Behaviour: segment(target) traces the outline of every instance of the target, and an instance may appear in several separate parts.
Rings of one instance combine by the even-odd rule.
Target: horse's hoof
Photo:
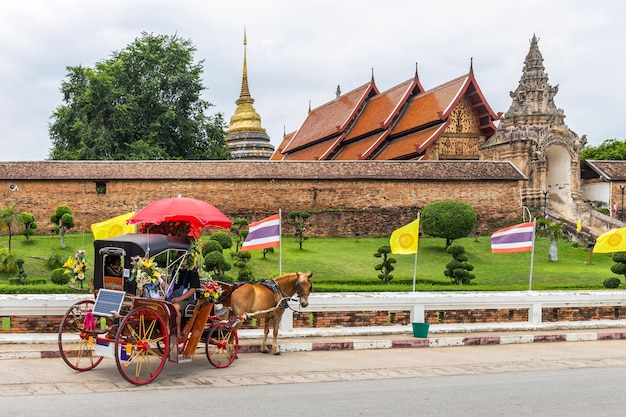
[[[263,350],[259,351],[262,353],[267,354],[269,353],[269,350],[265,349],[267,350]]]
[[[275,355],[281,355],[281,353],[282,352],[278,351],[273,354]]]

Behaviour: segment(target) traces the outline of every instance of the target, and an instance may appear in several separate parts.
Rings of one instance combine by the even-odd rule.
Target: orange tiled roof
[[[373,80],[368,83],[336,99],[313,110],[309,114],[301,127],[283,150],[283,153],[289,153],[299,148],[329,137],[338,135],[344,132],[356,113],[362,106],[366,99],[372,94],[379,94]]]
[[[371,147],[378,143],[386,134],[386,131],[380,131],[359,140],[343,145],[336,155],[333,156],[332,160],[355,160],[364,159],[363,156],[367,151]]]
[[[316,143],[310,146],[305,147],[291,153],[283,154],[281,159],[285,161],[294,160],[319,160],[324,153],[332,144],[337,138],[332,138],[330,139]]]
[[[377,130],[388,127],[393,117],[399,110],[401,106],[415,87],[415,78],[405,82],[370,99],[354,125],[348,133],[345,139],[346,141]]]
[[[498,117],[486,102],[470,68],[469,73],[440,85],[428,91],[424,91],[417,76],[379,94],[372,81],[333,101],[312,111],[301,128],[280,152],[289,156],[284,159],[299,160],[313,156],[321,160],[334,159],[342,160],[359,159],[411,159],[420,158],[428,146],[433,143],[444,130],[440,127],[447,124],[447,119],[463,97],[469,101],[477,116],[482,135],[489,137],[495,133],[496,128],[493,123]],[[320,142],[329,145],[322,152]],[[310,151],[302,152],[309,147],[315,147]]]
[[[285,135],[284,136],[280,144],[276,148],[274,152],[270,158],[270,160],[282,160],[283,156],[282,152],[283,150],[295,134],[296,133],[295,131]]]
[[[380,151],[376,153],[372,159],[381,160],[408,159],[414,159],[419,156],[421,156],[428,146],[432,143],[444,132],[449,123],[443,123],[436,126],[392,139],[386,141]]]

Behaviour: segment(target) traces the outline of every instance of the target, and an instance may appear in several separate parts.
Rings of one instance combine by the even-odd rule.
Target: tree
[[[53,112],[49,133],[53,144],[49,159],[62,160],[115,160],[178,159],[193,160],[230,159],[230,152],[225,142],[225,122],[221,113],[209,117],[205,113],[213,105],[201,99],[203,62],[194,63],[195,46],[190,41],[174,36],[143,34],[121,51],[113,52],[111,58],[97,63],[94,68],[79,66],[67,66],[67,75],[60,88],[64,103]]]
[[[230,227],[230,231],[234,234],[235,248],[235,252],[239,252],[241,246],[245,240],[249,231],[248,228],[249,223],[247,219],[243,218],[235,218],[232,223]]]
[[[563,223],[561,222],[553,223],[546,219],[541,218],[537,220],[537,224],[543,226],[538,229],[540,236],[549,236],[551,241],[548,254],[548,262],[558,262],[558,249],[556,244],[556,240],[560,239],[562,236]]]
[[[453,285],[466,285],[470,284],[470,281],[475,278],[475,275],[470,273],[475,267],[467,262],[469,258],[466,254],[464,247],[459,245],[452,245],[447,248],[447,251],[454,259],[446,265],[446,269],[444,271],[444,275],[451,278]]]
[[[393,278],[391,272],[396,268],[392,265],[398,261],[394,258],[387,256],[391,253],[391,249],[389,245],[384,245],[379,247],[377,251],[373,257],[382,258],[381,263],[375,266],[375,270],[380,271],[378,277],[384,284],[388,284]]]
[[[288,216],[294,229],[294,235],[296,239],[299,243],[299,248],[302,249],[303,241],[307,239],[305,236],[305,232],[307,228],[312,226],[313,224],[309,222],[307,224],[307,220],[312,215],[306,211],[293,211],[288,213]]]
[[[55,214],[51,215],[50,221],[55,225],[53,230],[61,235],[61,247],[65,249],[65,244],[64,239],[65,233],[70,229],[74,227],[74,220],[69,207],[65,205],[61,205],[56,208]]]
[[[24,226],[21,234],[25,236],[27,243],[30,243],[30,237],[34,234],[36,229],[38,225],[35,221],[35,217],[32,213],[22,212],[19,215],[19,223]]]
[[[466,237],[470,234],[476,224],[477,216],[475,210],[467,203],[455,201],[441,201],[428,204],[422,211],[421,216],[421,228],[424,233],[430,236],[444,238],[446,239],[446,249],[450,246],[455,239]]]
[[[581,160],[626,160],[626,141],[620,141],[616,139],[607,139],[596,147],[590,146],[586,146],[581,152]]]
[[[1,210],[0,211],[0,230],[7,229],[8,231],[8,248],[11,252],[11,244],[12,230],[15,225],[19,222],[19,216],[16,209],[16,205],[8,205]]]

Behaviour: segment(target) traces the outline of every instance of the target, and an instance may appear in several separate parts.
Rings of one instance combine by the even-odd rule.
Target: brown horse
[[[297,295],[301,307],[306,307],[308,303],[308,297],[312,290],[312,284],[310,280],[313,274],[297,272],[280,276],[272,280],[268,280],[262,283],[250,284],[243,285],[233,291],[230,297],[230,306],[234,315],[241,321],[250,317],[265,318],[264,335],[260,349],[264,353],[268,353],[267,342],[270,324],[273,324],[273,335],[272,354],[280,355],[277,342],[278,330],[288,300]]]

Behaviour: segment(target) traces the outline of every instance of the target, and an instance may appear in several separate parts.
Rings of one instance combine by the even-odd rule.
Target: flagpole
[[[282,276],[282,209],[279,209],[279,276]]]
[[[528,290],[532,292],[532,279],[533,265],[534,255],[535,243],[536,223],[536,218],[534,218],[533,221],[532,245],[531,255],[530,266],[529,282],[529,286]]]
[[[415,292],[416,284],[416,279],[417,261],[418,257],[419,241],[419,223],[418,221],[416,236],[417,241],[414,262],[413,284],[413,287],[412,291]],[[419,221],[420,217],[420,212],[418,212],[417,220],[418,219]]]

